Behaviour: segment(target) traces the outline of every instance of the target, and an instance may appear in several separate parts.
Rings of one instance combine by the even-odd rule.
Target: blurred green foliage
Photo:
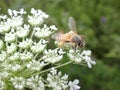
[[[58,29],[63,30],[66,32],[68,31],[68,27],[67,23],[69,16],[73,16],[75,18],[77,25],[79,35],[80,34],[81,34],[85,35],[86,45],[85,49],[89,49],[92,50],[94,56],[92,57],[96,58],[97,65],[95,66],[91,69],[89,69],[86,67],[81,66],[77,65],[69,65],[65,67],[61,68],[61,70],[65,73],[69,74],[71,79],[79,78],[80,80],[81,90],[119,90],[120,86],[119,84],[120,80],[120,52],[120,9],[119,11],[120,5],[120,1],[118,0],[1,0],[0,2],[0,6],[1,8],[0,13],[6,13],[6,12],[8,8],[15,9],[23,8],[26,10],[30,10],[31,8],[40,9],[44,11],[48,14],[50,15],[50,17],[48,21],[48,23],[56,25]],[[54,44],[51,41],[50,45]]]

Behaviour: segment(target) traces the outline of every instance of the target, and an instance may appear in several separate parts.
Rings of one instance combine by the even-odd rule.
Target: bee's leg
[[[75,44],[74,48],[75,52],[76,52],[76,51],[78,48],[79,47]]]
[[[77,45],[74,43],[72,43],[72,47],[75,52],[76,52],[77,48]]]
[[[64,43],[63,41],[61,42],[59,42],[58,45],[60,47],[62,47]]]

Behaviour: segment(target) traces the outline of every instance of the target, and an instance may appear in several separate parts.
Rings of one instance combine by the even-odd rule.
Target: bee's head
[[[83,47],[85,44],[86,43],[82,40],[77,43],[79,47]]]
[[[73,36],[72,41],[73,42],[75,43],[80,47],[84,46],[85,44],[84,40],[79,36],[75,35],[77,36]]]

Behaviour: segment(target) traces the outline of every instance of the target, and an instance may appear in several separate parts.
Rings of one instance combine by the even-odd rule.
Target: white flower
[[[5,33],[9,31],[10,30],[10,26],[9,25],[6,21],[7,20],[7,16],[5,15],[0,15],[0,33]]]
[[[6,63],[2,63],[2,65],[4,68],[4,70],[9,72],[10,71],[15,72],[22,69],[21,65],[18,64],[5,62]],[[10,73],[10,75],[11,75],[11,74]]]
[[[10,56],[9,59],[10,60],[12,61],[20,59],[19,58],[19,54],[20,53],[16,52]]]
[[[0,61],[4,61],[7,57],[7,53],[5,51],[1,51],[0,56]]]
[[[83,59],[85,60],[89,68],[92,68],[92,65],[91,64],[95,65],[96,63],[94,60],[93,62],[90,56],[91,56],[91,51],[89,50],[84,50],[81,54]]]
[[[8,13],[11,17],[13,15],[12,12],[12,10],[10,9],[8,9]]]
[[[18,46],[23,49],[25,49],[29,48],[32,43],[32,40],[31,39],[27,39],[27,38],[21,42],[19,42]]]
[[[11,71],[11,69],[13,65],[8,63],[9,62],[6,62],[2,63],[2,65],[3,66],[5,71]]]
[[[21,26],[23,24],[23,20],[22,16],[12,16],[12,17],[7,19],[7,24],[8,22],[10,26],[14,28],[18,26]]]
[[[70,90],[79,90],[80,88],[80,86],[78,86],[79,81],[80,80],[76,79],[72,82],[71,80],[68,84],[70,88]]]
[[[31,15],[32,13],[31,17],[29,14],[28,17],[28,21],[31,25],[35,26],[40,25],[44,22],[45,19],[49,17],[48,15],[40,10],[35,10],[33,7],[31,10]]]
[[[34,60],[30,61],[26,66],[27,68],[31,70],[40,71],[43,67],[44,65],[45,67],[45,63],[43,62],[41,62]]]
[[[61,51],[63,50],[58,48],[53,50],[49,49],[48,52],[46,49],[44,52],[44,56],[41,58],[44,59],[45,62],[51,63],[55,63],[60,61],[63,57],[63,54],[66,52]]]
[[[58,30],[55,25],[51,25],[50,28],[52,30]]]
[[[53,30],[57,30],[58,29],[54,26],[53,25],[49,27],[48,27],[45,23],[43,28],[37,27],[34,28],[34,32],[35,30],[34,35],[35,36],[38,38],[44,38],[50,36],[53,32]]]
[[[82,62],[87,63],[88,66],[88,68],[92,68],[92,65],[95,65],[96,63],[95,61],[92,61],[92,59],[91,59],[91,51],[90,50],[83,50],[83,52],[81,52],[78,50],[75,53],[74,50],[71,50],[69,51],[68,56],[70,57],[70,60],[74,61],[75,63],[78,63],[78,64]],[[91,65],[91,64],[93,64]]]
[[[67,55],[69,56],[70,60],[71,60],[77,63],[81,63],[82,59],[82,58],[79,52],[76,51],[76,53],[74,50],[70,50],[68,54]]]
[[[5,71],[1,71],[3,72],[0,72],[0,78],[6,78],[11,74]],[[0,90],[1,90],[1,89],[0,88]]]
[[[53,73],[51,74],[56,75],[57,73],[57,69],[56,69],[53,67],[52,66],[50,73]]]
[[[7,53],[11,54],[11,53],[15,52],[17,48],[16,44],[12,43],[8,46],[7,44]]]
[[[16,37],[16,33],[12,32],[8,32],[10,33],[6,33],[5,36],[5,41],[7,42],[11,42],[15,41]]]
[[[4,33],[9,31],[10,29],[10,25],[6,22],[0,22],[0,33]]]
[[[46,85],[54,90],[64,90],[68,88],[68,83],[67,78],[68,80],[68,75],[65,74],[63,77],[61,72],[59,72],[57,73],[56,69],[52,68],[53,69],[49,72],[51,73],[48,73],[47,77],[48,85]]]
[[[0,15],[0,21],[1,19],[6,20],[7,16],[8,15]]]
[[[25,12],[23,8],[22,7],[18,13],[22,15],[22,14],[26,14],[26,10]]]
[[[18,16],[18,14],[23,15],[21,14],[26,14],[26,10],[25,12],[23,8],[21,8],[20,11],[19,11],[8,9],[8,14],[11,16]]]
[[[31,76],[33,77],[27,79],[26,81],[26,85],[29,86],[27,87],[33,90],[44,90],[45,88],[45,86],[43,82],[42,83],[42,78],[38,75],[34,76],[35,77]]]
[[[15,65],[11,67],[12,72],[13,71],[17,71],[21,69],[22,68],[21,65],[17,64],[15,64]]]
[[[4,44],[2,40],[0,40],[0,50],[3,48]]]
[[[10,26],[14,28],[14,27],[21,26],[23,23],[23,18],[21,12],[20,10],[20,12],[15,10],[8,9],[8,14],[12,17],[7,19],[7,24],[8,22]]]
[[[15,88],[19,90],[22,90],[24,88],[25,84],[25,79],[22,77],[13,77],[15,78],[11,78],[10,80],[12,83],[14,87]]]
[[[41,39],[37,44],[35,41],[31,47],[31,51],[32,49],[33,53],[40,53],[41,52],[45,49],[46,45],[46,43],[49,42],[44,40],[44,39]]]
[[[25,23],[24,27],[16,27],[17,31],[16,33],[19,38],[23,38],[27,36],[28,35],[30,30],[28,29],[30,29],[30,25],[26,25]]]
[[[84,58],[87,63],[88,67],[91,68],[93,67],[91,66],[94,65],[96,65],[96,62],[91,60],[93,59],[89,58],[91,57],[86,56]],[[91,65],[91,64],[92,64],[92,65]]]
[[[19,11],[8,9],[8,14],[11,16],[17,16],[18,12]]]
[[[4,90],[5,86],[5,84],[0,78],[0,90]]]
[[[28,52],[23,52],[18,55],[20,55],[20,59],[24,61],[24,60],[28,60],[33,58],[33,54],[32,53],[27,51]]]
[[[89,50],[85,50],[80,54],[82,55],[91,56],[91,51]]]

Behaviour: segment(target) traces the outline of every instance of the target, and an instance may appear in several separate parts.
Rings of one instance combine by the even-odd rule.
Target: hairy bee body
[[[71,16],[69,19],[68,26],[69,24],[70,31],[69,32],[64,34],[62,33],[57,33],[52,36],[52,38],[56,40],[58,42],[58,46],[60,46],[60,47],[67,43],[70,44],[75,48],[78,46],[81,47],[85,45],[85,42],[82,35],[78,35],[76,31],[76,26],[75,28],[76,25],[74,20]]]

